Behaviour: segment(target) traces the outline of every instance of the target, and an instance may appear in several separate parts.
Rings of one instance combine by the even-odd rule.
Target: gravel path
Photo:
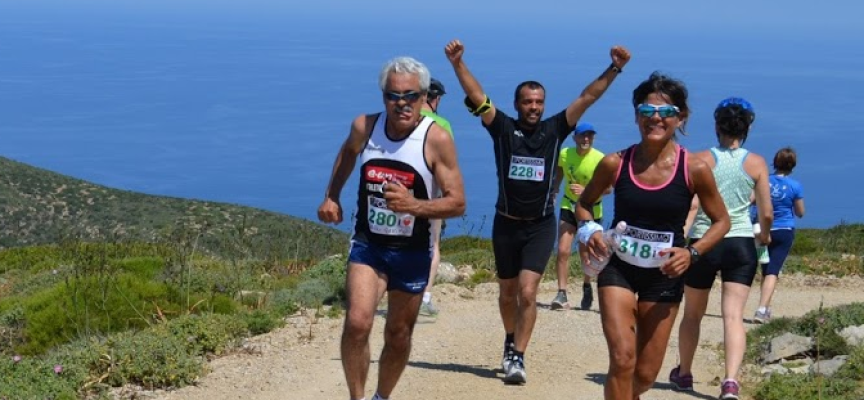
[[[451,285],[436,285],[434,299],[442,311],[436,319],[421,317],[416,329],[411,361],[393,395],[393,399],[439,399],[458,400],[491,399],[598,399],[603,397],[603,383],[608,365],[605,341],[603,337],[596,303],[591,311],[551,311],[545,306],[554,296],[555,284],[548,282],[542,285],[539,301],[543,302],[533,337],[526,356],[528,383],[523,386],[507,386],[501,382],[500,351],[503,333],[497,309],[497,285],[488,283],[471,290]],[[348,399],[338,350],[342,320],[320,319],[311,324],[307,317],[291,317],[287,327],[250,339],[249,344],[255,351],[230,355],[210,362],[212,372],[201,379],[198,385],[169,392],[149,393],[151,398],[166,400],[215,400],[219,399],[278,400]],[[658,381],[642,399],[715,399],[719,391],[716,381],[723,377],[722,360],[716,350],[722,340],[722,327],[719,315],[719,285],[715,284],[708,312],[703,322],[701,343],[694,366],[695,392],[687,394],[674,392],[666,382],[667,373],[677,362],[677,326],[673,334]],[[790,276],[782,278],[775,296],[774,316],[798,316],[818,307],[821,301],[830,306],[864,300],[862,278],[836,278]],[[382,345],[383,318],[377,317],[372,337],[373,362],[367,386],[367,396],[372,397],[377,376],[377,358]],[[753,290],[744,316],[750,316],[758,302],[758,290]],[[572,287],[571,296],[577,299],[582,288]]]

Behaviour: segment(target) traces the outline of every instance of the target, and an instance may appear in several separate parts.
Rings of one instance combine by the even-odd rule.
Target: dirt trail
[[[434,288],[434,299],[442,311],[436,319],[421,317],[416,330],[411,360],[392,397],[396,399],[439,399],[458,400],[491,399],[600,399],[603,395],[603,383],[608,365],[606,347],[596,303],[591,311],[552,311],[544,307],[539,310],[537,324],[526,357],[528,383],[523,386],[507,386],[501,382],[500,354],[503,331],[497,310],[497,286],[488,283],[471,290],[451,285],[439,285]],[[234,354],[211,362],[212,372],[201,379],[198,385],[170,392],[159,392],[152,398],[199,400],[235,399],[252,400],[308,400],[348,398],[339,355],[339,339],[342,321],[322,319],[311,325],[312,339],[308,338],[310,327],[307,317],[294,317],[285,328],[251,339],[249,343],[261,351],[256,354]],[[719,307],[719,285],[715,284],[708,312],[703,322],[701,343],[694,366],[695,392],[687,394],[674,392],[666,382],[669,370],[677,364],[677,323],[657,383],[642,399],[716,399],[719,392],[715,377],[723,377],[722,361],[715,350],[723,339]],[[862,278],[827,278],[792,276],[781,279],[774,303],[774,316],[798,316],[818,307],[821,301],[830,306],[864,300]],[[383,318],[376,317],[372,338],[373,361],[367,386],[367,399],[373,394],[377,377],[377,358],[382,345]],[[554,296],[554,283],[543,283],[538,301],[549,302]],[[758,302],[758,283],[755,283],[744,315],[749,318]]]

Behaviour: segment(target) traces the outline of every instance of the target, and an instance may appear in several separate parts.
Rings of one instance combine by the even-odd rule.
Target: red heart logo
[[[404,218],[406,219],[402,219],[404,220],[402,221],[405,226],[409,226],[411,223],[411,219],[409,218]]]

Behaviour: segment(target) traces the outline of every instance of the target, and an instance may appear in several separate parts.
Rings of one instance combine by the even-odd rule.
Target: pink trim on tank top
[[[635,145],[630,157],[630,162],[628,166],[630,179],[636,186],[644,190],[651,191],[655,191],[660,190],[664,188],[669,185],[677,174],[677,170],[679,163],[681,160],[680,153],[681,147],[676,144],[676,159],[675,164],[673,170],[673,174],[671,174],[667,181],[658,186],[649,186],[641,183],[634,177],[632,166],[633,162],[633,158],[635,154]]]
[[[693,189],[690,182],[689,171],[689,152],[685,149],[683,149],[684,153],[684,163],[685,161],[684,169],[685,181],[687,186],[691,191],[692,193]]]

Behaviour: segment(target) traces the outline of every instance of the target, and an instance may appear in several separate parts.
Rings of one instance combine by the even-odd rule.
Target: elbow
[[[450,217],[458,217],[464,215],[464,214],[466,210],[466,203],[464,198],[462,198],[455,202],[454,206],[453,207],[453,213]]]

